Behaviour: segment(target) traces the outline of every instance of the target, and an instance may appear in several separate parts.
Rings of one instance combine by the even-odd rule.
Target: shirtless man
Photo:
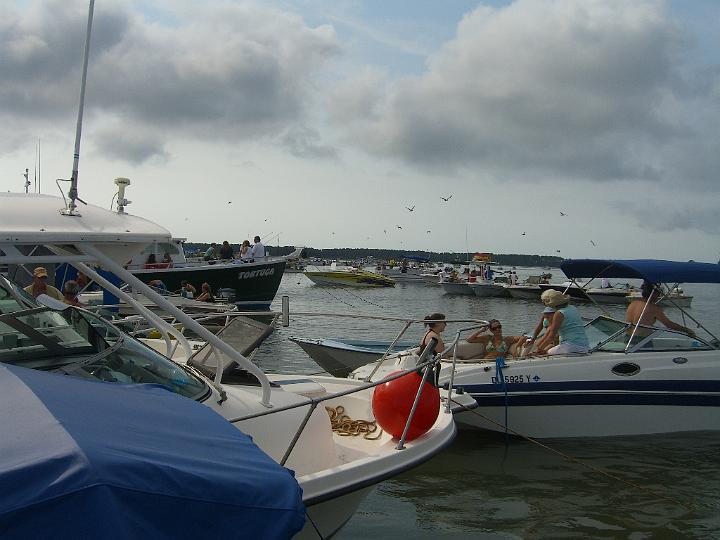
[[[653,326],[658,320],[664,324],[668,328],[686,333],[691,337],[695,337],[695,332],[688,328],[673,322],[665,315],[661,307],[654,303],[652,300],[655,290],[653,283],[644,282],[642,286],[642,300],[638,299],[631,302],[627,308],[626,317],[627,322],[649,326]],[[639,327],[635,333],[635,337],[643,337],[649,335],[652,331]],[[627,333],[632,334],[633,327],[629,327]]]

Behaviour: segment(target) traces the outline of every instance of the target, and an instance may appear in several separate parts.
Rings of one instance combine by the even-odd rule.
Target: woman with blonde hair
[[[536,344],[539,351],[546,350],[548,354],[588,353],[589,347],[589,341],[585,332],[585,326],[577,309],[569,304],[570,297],[557,290],[549,289],[542,293],[541,300],[545,306],[550,307],[556,310],[551,323],[545,334]],[[553,347],[554,340],[559,337],[559,344]]]

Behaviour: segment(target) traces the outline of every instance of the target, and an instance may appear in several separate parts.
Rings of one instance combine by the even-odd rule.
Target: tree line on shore
[[[305,247],[303,253],[303,257],[333,260],[355,260],[371,258],[381,260],[392,260],[399,261],[404,259],[425,260],[430,262],[465,263],[472,258],[472,254],[456,252],[438,252],[409,250],[362,248],[338,248],[318,249],[310,247]],[[511,266],[558,267],[564,258],[556,256],[521,254],[492,254],[492,262],[500,265]],[[277,256],[288,255],[295,250],[295,246],[266,246],[267,255]],[[186,253],[203,252],[209,247],[210,243],[195,243],[185,242]],[[239,251],[240,244],[231,244],[234,251]]]

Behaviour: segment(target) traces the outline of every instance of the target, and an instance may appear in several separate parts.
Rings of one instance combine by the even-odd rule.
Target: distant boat
[[[307,270],[304,272],[305,276],[317,285],[324,286],[358,287],[392,287],[396,284],[393,279],[379,274],[351,267],[332,265],[330,267],[322,268],[312,271]]]

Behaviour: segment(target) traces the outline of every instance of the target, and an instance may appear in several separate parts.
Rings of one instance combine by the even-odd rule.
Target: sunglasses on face
[[[502,328],[502,325],[497,325],[489,328],[492,330],[496,330]]]

